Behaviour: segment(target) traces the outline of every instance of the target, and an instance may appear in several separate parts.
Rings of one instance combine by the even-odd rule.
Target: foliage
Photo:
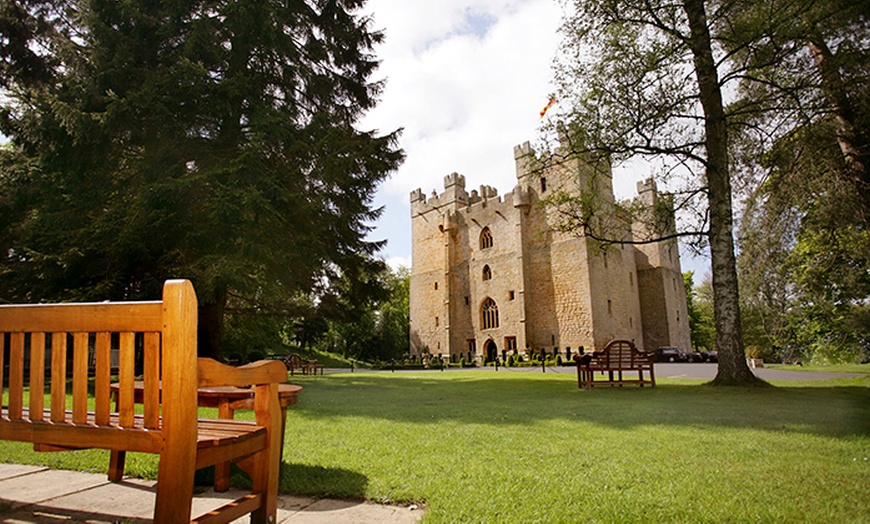
[[[838,191],[855,206],[855,221],[870,231],[870,104],[868,96],[870,77],[870,4],[865,0],[809,0],[801,2],[774,0],[767,2],[731,1],[728,24],[722,26],[722,42],[732,60],[740,66],[734,77],[740,81],[740,97],[733,106],[740,147],[735,156],[750,174],[772,150],[815,151],[823,161],[810,171],[830,170],[830,182],[839,186]],[[805,140],[808,135],[821,136],[821,144],[809,144]],[[806,164],[814,157],[795,155],[792,160]],[[783,144],[797,145],[805,142],[796,149]]]
[[[400,359],[409,353],[409,284],[410,272],[408,268],[402,267],[394,271],[389,269],[385,263],[369,267],[373,271],[365,276],[359,275],[354,279],[341,281],[333,292],[322,297],[318,310],[325,322],[326,330],[316,344],[320,349],[338,353],[350,358],[369,361],[374,360],[390,361]],[[351,282],[366,283],[354,291],[346,288]]]
[[[715,351],[715,328],[713,320],[712,295],[708,292],[704,295],[694,284],[694,271],[683,272],[683,277],[687,300],[687,308],[692,344],[696,351]],[[711,286],[708,281],[707,287]]]
[[[298,312],[325,283],[355,275],[381,245],[364,239],[379,211],[371,207],[374,190],[404,157],[396,148],[397,132],[384,135],[356,129],[359,118],[375,105],[382,84],[368,80],[378,65],[371,49],[384,35],[370,29],[371,19],[358,14],[363,0],[254,4],[232,0],[164,3],[82,0],[3,2],[4,16],[15,8],[17,18],[0,18],[0,31],[17,30],[41,50],[37,67],[22,49],[1,48],[8,97],[4,97],[0,130],[12,139],[14,165],[32,167],[27,185],[8,185],[4,175],[2,192],[19,206],[12,222],[2,224],[1,300],[155,298],[165,278],[192,278],[200,300],[201,347],[208,353],[220,353],[225,307],[281,314]]]
[[[866,320],[870,310],[870,237],[860,218],[860,203],[850,186],[841,182],[838,174],[845,166],[837,144],[836,132],[828,119],[822,119],[779,140],[761,162],[769,174],[767,180],[749,196],[741,225],[740,263],[747,332],[766,360],[833,362],[860,362],[870,357],[870,341]]]
[[[632,0],[575,0],[564,24],[565,43],[562,58],[557,65],[557,76],[568,123],[559,129],[560,143],[554,154],[556,162],[579,159],[600,171],[609,169],[609,163],[641,158],[665,167],[663,177],[675,190],[670,204],[682,213],[695,212],[690,225],[680,232],[661,231],[661,213],[652,212],[651,237],[645,242],[688,234],[703,237],[710,247],[715,310],[716,344],[719,354],[719,369],[715,384],[742,384],[757,381],[744,362],[733,232],[732,186],[728,114],[723,101],[723,90],[727,87],[730,62],[720,54],[722,44],[717,40],[720,24],[727,24],[729,3],[689,0],[667,3]],[[583,215],[590,219],[576,229],[584,235],[600,226],[619,224],[625,209],[617,209],[596,218],[595,213]],[[606,230],[595,238],[607,238]],[[618,234],[609,237],[622,242]]]

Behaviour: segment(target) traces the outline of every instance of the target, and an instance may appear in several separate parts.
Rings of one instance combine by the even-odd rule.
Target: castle
[[[439,355],[454,362],[463,358],[480,363],[504,358],[510,354],[557,354],[567,359],[580,352],[600,349],[613,338],[633,340],[639,349],[653,350],[665,345],[691,350],[686,298],[676,239],[644,244],[614,244],[606,248],[590,238],[559,230],[557,210],[540,202],[555,191],[577,194],[579,187],[592,187],[597,198],[614,201],[611,170],[602,175],[577,158],[546,166],[537,161],[528,143],[515,147],[517,186],[502,198],[488,185],[467,193],[464,176],[454,173],[444,177],[444,192],[426,197],[420,189],[411,192],[412,238],[412,265],[410,279],[410,344],[412,356]],[[638,183],[639,202],[650,208],[662,201],[652,180]],[[642,238],[646,226],[638,222],[621,224],[625,241]]]

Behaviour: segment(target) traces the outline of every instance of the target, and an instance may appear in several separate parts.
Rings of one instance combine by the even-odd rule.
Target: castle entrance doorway
[[[498,353],[498,349],[496,343],[491,339],[485,343],[484,349],[485,359],[485,363],[496,361]]]

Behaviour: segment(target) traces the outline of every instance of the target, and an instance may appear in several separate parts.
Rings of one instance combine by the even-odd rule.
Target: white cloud
[[[513,147],[525,141],[535,142],[539,138],[540,112],[554,89],[551,66],[559,45],[560,3],[549,0],[441,0],[434,2],[399,0],[369,0],[366,10],[373,15],[373,28],[385,30],[386,42],[375,50],[382,63],[374,78],[387,80],[380,104],[361,122],[361,129],[378,129],[383,133],[405,128],[400,144],[408,156],[404,164],[381,188],[375,203],[386,208],[370,238],[389,241],[382,255],[391,263],[409,265],[411,250],[409,192],[420,187],[426,194],[443,191],[443,177],[455,171],[465,175],[469,190],[483,184],[495,187],[501,195],[511,190],[516,183]],[[614,190],[619,199],[634,196],[636,180],[649,176],[649,168],[637,163],[615,169]]]
[[[488,185],[496,187],[502,195],[516,184],[512,146],[538,138],[539,112],[553,90],[551,65],[558,43],[559,7],[553,0],[444,0],[437,2],[409,2],[405,0],[371,0],[367,8],[374,17],[373,28],[385,30],[386,42],[376,50],[382,64],[375,78],[386,78],[387,84],[379,105],[362,123],[360,127],[388,132],[401,127],[405,130],[400,144],[407,154],[406,162],[381,189],[378,200],[386,209],[373,238],[388,238],[385,256],[409,257],[410,253],[410,223],[408,193],[419,187],[427,193],[443,190],[443,176],[455,171],[464,174],[470,187]]]
[[[386,260],[387,265],[394,271],[395,271],[402,267],[409,268],[411,267],[411,259],[403,257],[391,257]]]

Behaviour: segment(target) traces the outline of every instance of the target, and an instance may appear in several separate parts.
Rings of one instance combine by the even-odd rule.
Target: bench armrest
[[[210,358],[198,358],[198,387],[233,386],[242,386],[273,383],[281,383],[287,381],[287,373],[285,365],[281,361],[269,360],[264,360],[238,367],[229,366],[218,362]]]

